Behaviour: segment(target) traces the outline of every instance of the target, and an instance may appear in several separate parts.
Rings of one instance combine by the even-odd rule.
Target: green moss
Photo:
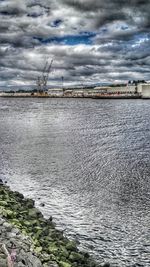
[[[1,199],[0,204],[0,206],[4,206],[5,207],[6,206],[7,208],[8,204],[7,201],[2,201]]]
[[[35,250],[36,253],[38,254],[42,252],[42,247],[36,247]]]
[[[68,258],[69,257],[69,253],[65,247],[61,246],[60,249],[61,251],[60,256],[63,257]]]
[[[60,261],[59,263],[60,267],[71,267],[71,264],[67,262]]]
[[[36,208],[33,208],[28,210],[28,215],[30,218],[34,218],[34,219],[42,216],[41,212]]]
[[[53,243],[49,245],[51,246],[48,247],[48,252],[54,254],[54,255],[57,254],[57,253],[59,249],[56,245],[57,244]]]

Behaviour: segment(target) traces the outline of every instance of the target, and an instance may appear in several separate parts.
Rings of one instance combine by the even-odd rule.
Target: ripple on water
[[[150,223],[150,164],[150,108],[149,101],[135,100],[121,100],[115,101],[109,100],[103,101],[99,100],[79,99],[0,99],[0,158],[1,162],[0,169],[0,176],[8,181],[13,189],[18,190],[26,195],[35,199],[37,205],[47,217],[52,215],[57,222],[59,228],[64,229],[66,235],[78,241],[79,247],[89,251],[99,262],[110,261],[113,267],[121,266],[130,267],[136,266],[150,267],[150,231],[149,227]],[[45,207],[40,207],[41,202],[45,203]]]

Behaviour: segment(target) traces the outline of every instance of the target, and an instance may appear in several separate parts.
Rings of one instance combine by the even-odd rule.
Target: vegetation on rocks
[[[11,191],[8,187],[4,185],[0,185],[0,217],[4,219],[16,228],[18,228],[20,233],[30,238],[31,242],[31,249],[40,260],[44,267],[52,266],[53,267],[57,266],[62,267],[97,267],[98,265],[89,255],[88,253],[82,252],[79,251],[74,241],[71,241],[63,235],[63,233],[55,228],[55,224],[53,223],[52,218],[48,219],[48,220],[44,218],[42,214],[34,205],[34,201],[31,199],[26,199],[21,193]]]

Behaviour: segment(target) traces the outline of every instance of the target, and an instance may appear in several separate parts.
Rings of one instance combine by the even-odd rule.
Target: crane
[[[47,71],[45,67],[45,71],[43,73],[43,77],[42,81],[43,85],[43,91],[47,90],[46,89],[49,76],[50,71],[52,66],[53,60],[54,59],[52,59],[47,69]],[[46,68],[47,67],[48,63],[47,61]]]
[[[38,88],[38,92],[42,92],[46,91],[47,82],[48,80],[50,71],[52,66],[53,61],[52,59],[50,63],[48,66],[48,61],[46,61],[46,62],[43,69],[42,74],[40,77],[39,75],[36,81],[37,86]]]

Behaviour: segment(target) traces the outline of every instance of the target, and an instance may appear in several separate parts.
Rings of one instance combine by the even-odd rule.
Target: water
[[[114,266],[141,266],[146,267],[150,266],[150,148],[150,100],[109,100],[75,99],[22,99],[0,98],[0,178],[7,180],[12,189],[18,190],[26,195],[35,199],[37,207],[44,201],[45,206],[42,211],[46,217],[52,215],[57,223],[58,228],[65,229],[65,234],[78,242],[79,247],[84,250],[88,250],[98,262],[109,261]]]

